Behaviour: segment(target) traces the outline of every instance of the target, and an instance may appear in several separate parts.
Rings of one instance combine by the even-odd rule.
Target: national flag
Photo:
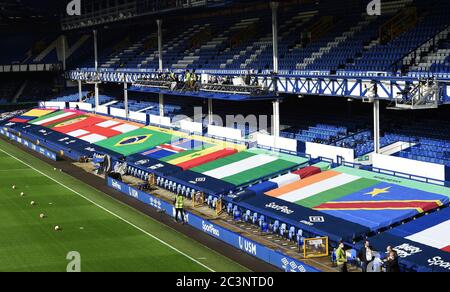
[[[38,118],[52,113],[56,111],[55,110],[49,109],[33,109],[23,114],[23,116],[33,117],[34,118]]]
[[[330,207],[335,210],[357,209],[413,209],[420,213],[433,209],[440,206],[444,203],[448,202],[448,198],[438,194],[433,194],[418,190],[411,189],[396,185],[385,183],[380,183],[374,186],[348,195],[315,207],[317,209],[326,209]]]
[[[32,120],[33,120],[33,118],[21,116],[16,116],[18,117],[15,117],[9,120],[9,122],[18,123],[27,123]]]
[[[242,151],[232,155],[203,164],[191,169],[192,171],[223,180],[236,186],[240,186],[244,184],[253,182],[278,172],[296,167],[298,164],[294,156],[281,155],[277,155],[270,151],[266,151],[262,149],[254,152],[252,150]],[[230,149],[235,149],[239,152],[239,148],[227,148]]]
[[[142,154],[156,159],[160,159],[165,162],[176,165],[182,163],[186,162],[193,159],[198,158],[223,149],[224,148],[218,147],[216,149],[212,149],[214,144],[207,143],[200,140],[187,138],[181,138],[181,139],[172,141],[172,144],[164,144],[143,152]],[[205,150],[210,149],[212,150]]]
[[[446,208],[439,211],[434,212],[402,225],[400,225],[389,231],[389,233],[429,246],[440,249],[447,252],[450,252],[450,209]]]
[[[376,185],[341,197],[319,205],[314,208],[319,211],[373,228],[374,230],[391,225],[414,216],[437,208],[449,202],[449,198],[441,195],[382,182]]]
[[[330,170],[307,178],[268,192],[265,194],[324,212],[331,215],[369,227],[375,230],[395,223],[446,204],[450,200],[447,196],[384,182],[373,179],[362,178],[356,175]]]
[[[114,145],[117,147],[127,146],[145,143],[151,136],[152,138],[152,134],[147,134],[143,135],[138,135],[124,138]]]
[[[27,112],[26,112],[19,116],[17,116],[9,120],[10,122],[21,123],[28,123],[39,118],[43,116],[45,116],[53,112],[54,112],[54,110],[40,109],[34,109]]]
[[[231,176],[238,174],[247,170],[254,169],[277,160],[276,157],[260,154],[262,155],[255,155],[243,160],[223,166],[204,173],[202,174],[209,176],[219,179],[225,178]]]
[[[179,138],[163,132],[151,129],[148,127],[144,127],[122,134],[118,135],[102,141],[96,143],[96,145],[103,147],[119,153],[126,156],[133,154],[140,153],[146,150],[151,149],[157,146],[165,143],[169,143],[173,138]]]
[[[79,138],[88,142],[93,143],[112,137],[119,135],[127,131],[131,131],[138,128],[137,126],[129,124],[122,122],[110,120],[95,116],[87,115],[85,116],[80,116],[70,120],[65,121],[54,127],[53,129],[66,134],[70,136]]]
[[[188,161],[199,158],[204,156],[209,155],[218,151],[223,150],[223,148],[219,146],[215,146],[205,149],[191,149],[181,153],[182,154],[172,156],[165,159],[163,160],[171,164],[176,165],[177,165],[188,162]]]
[[[92,118],[87,115],[80,115],[72,118],[66,119],[62,121],[55,123],[47,125],[46,124],[47,127],[62,133],[67,133],[77,129],[80,129],[84,127],[88,126],[97,122],[101,119]]]
[[[182,168],[183,170],[187,170],[209,162],[229,156],[237,153],[237,149],[221,149],[211,153],[203,155],[191,160],[178,164],[176,165]]]
[[[359,179],[359,177],[351,175],[343,174],[333,171],[327,171],[295,182],[274,190],[267,193],[267,195],[280,198],[279,199],[291,202],[298,202],[309,198],[326,191],[332,188],[336,188],[347,184],[355,181]]]
[[[424,244],[430,246],[443,250],[450,253],[450,217],[449,220],[440,223],[433,226],[411,235],[407,236],[406,239],[407,239]]]
[[[59,123],[68,119],[71,119],[78,116],[82,115],[82,113],[78,111],[66,110],[61,110],[41,117],[33,120],[29,123],[37,125],[46,126]]]
[[[185,151],[185,149],[168,144],[163,144],[161,145],[141,153],[142,155],[157,159],[161,159],[175,154],[180,153]]]

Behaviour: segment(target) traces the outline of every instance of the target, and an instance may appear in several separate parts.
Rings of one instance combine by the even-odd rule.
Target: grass
[[[122,203],[62,172],[56,171],[51,166],[8,143],[0,141],[0,271],[66,271],[66,267],[69,262],[66,257],[69,252],[76,251],[81,254],[81,268],[82,272],[99,271],[178,271],[182,272],[211,271],[229,271],[236,272],[247,271],[245,268],[225,257]],[[53,230],[56,225],[62,227],[61,231]],[[30,201],[35,201],[37,205],[31,206]],[[40,218],[41,213],[46,215],[45,219]],[[12,189],[12,185],[17,185],[16,191]],[[19,196],[22,191],[26,196]]]

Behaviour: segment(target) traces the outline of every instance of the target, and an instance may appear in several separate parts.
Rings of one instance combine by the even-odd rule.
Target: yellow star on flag
[[[388,190],[392,187],[388,187],[383,189],[374,188],[372,192],[366,193],[368,195],[372,195],[372,197],[374,197],[380,194],[384,193],[388,193],[389,192]]]

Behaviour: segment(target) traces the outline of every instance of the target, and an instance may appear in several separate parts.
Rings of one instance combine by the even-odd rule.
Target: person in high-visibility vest
[[[191,87],[192,77],[192,76],[189,70],[186,70],[185,75],[185,89],[189,89]]]
[[[179,213],[181,215],[181,219],[183,225],[185,222],[184,217],[185,219],[184,208],[184,197],[180,194],[179,193],[176,197],[174,204],[175,204],[175,221],[178,222]]]
[[[176,82],[177,81],[175,75],[175,73],[174,72],[170,72],[170,76],[169,74],[170,79],[172,82]]]
[[[343,242],[340,242],[338,247],[336,250],[336,262],[340,273],[341,272],[347,272],[347,257],[345,249],[344,251],[344,246]]]

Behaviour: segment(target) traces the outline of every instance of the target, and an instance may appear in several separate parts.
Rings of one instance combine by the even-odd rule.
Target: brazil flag
[[[168,132],[160,131],[154,128],[150,129],[148,127],[144,127],[133,131],[116,136],[112,138],[101,141],[95,144],[111,150],[126,156],[141,152],[165,143],[170,143],[174,139],[179,139],[179,137],[175,136]]]

